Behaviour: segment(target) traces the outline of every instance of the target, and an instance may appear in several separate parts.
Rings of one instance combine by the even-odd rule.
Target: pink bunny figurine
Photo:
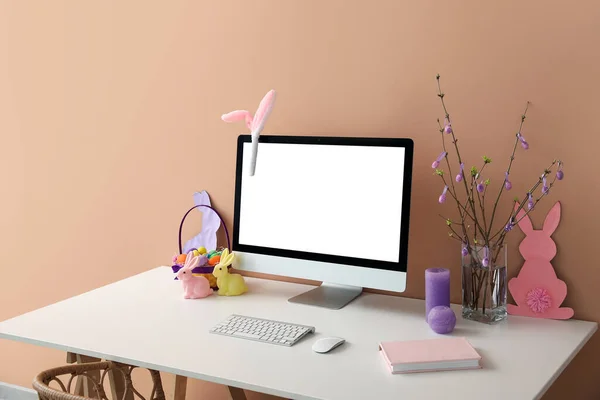
[[[531,317],[555,319],[570,319],[574,314],[573,308],[560,307],[567,294],[567,287],[564,281],[558,279],[551,263],[557,252],[557,248],[551,236],[559,225],[561,209],[561,205],[558,201],[549,212],[545,219],[542,230],[534,230],[531,220],[524,210],[519,211],[517,217],[518,225],[526,236],[518,247],[525,261],[524,265],[517,276],[509,281],[508,287],[517,305],[507,304],[508,314]]]
[[[206,256],[193,256],[193,252],[189,252],[184,265],[177,273],[177,277],[182,283],[184,291],[184,299],[197,299],[206,297],[212,294],[213,291],[208,280],[203,276],[194,276],[192,270],[202,263],[202,258],[206,259]]]

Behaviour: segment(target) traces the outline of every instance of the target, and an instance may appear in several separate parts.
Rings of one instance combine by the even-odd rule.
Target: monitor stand
[[[332,309],[341,309],[362,293],[363,288],[359,287],[342,285],[323,282],[320,286],[296,296],[288,299],[289,302],[310,305]]]

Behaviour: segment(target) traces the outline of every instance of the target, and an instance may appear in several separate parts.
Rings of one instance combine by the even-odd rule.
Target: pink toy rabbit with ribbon
[[[561,210],[561,206],[558,201],[549,212],[545,219],[542,230],[534,230],[531,220],[524,210],[520,211],[517,216],[518,225],[526,236],[518,247],[525,262],[518,276],[509,281],[508,288],[517,305],[508,304],[507,308],[508,314],[531,317],[554,319],[569,319],[575,314],[572,308],[560,307],[567,294],[567,287],[564,281],[558,279],[551,262],[557,252],[557,248],[551,236],[559,225]]]
[[[203,276],[194,276],[192,270],[199,265],[206,263],[206,255],[198,256],[193,256],[193,252],[189,252],[186,258],[185,265],[177,273],[177,277],[182,283],[184,291],[183,297],[186,299],[197,299],[206,297],[214,293],[208,280]]]

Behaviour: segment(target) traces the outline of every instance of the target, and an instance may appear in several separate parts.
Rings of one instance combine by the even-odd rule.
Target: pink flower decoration
[[[537,288],[532,289],[528,292],[526,296],[527,304],[533,312],[538,313],[542,313],[546,311],[552,304],[551,297],[547,290],[543,288]]]

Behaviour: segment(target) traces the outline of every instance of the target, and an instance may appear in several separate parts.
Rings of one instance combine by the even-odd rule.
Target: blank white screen
[[[399,261],[403,180],[405,149],[398,147],[323,145],[259,143],[257,162],[254,177],[248,174],[251,155],[251,144],[244,142],[239,231],[240,244],[394,262]]]

